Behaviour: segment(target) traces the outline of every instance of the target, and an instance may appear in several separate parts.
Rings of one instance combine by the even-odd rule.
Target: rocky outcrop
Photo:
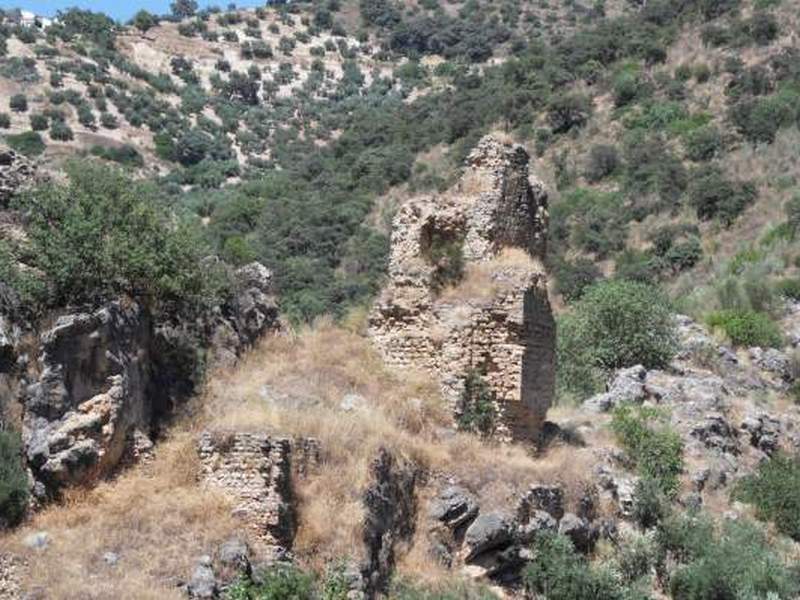
[[[546,289],[546,278],[542,264],[546,250],[547,196],[541,183],[528,175],[529,157],[522,147],[507,145],[489,137],[483,139],[468,157],[463,176],[456,187],[443,195],[415,199],[401,208],[394,222],[388,282],[369,317],[369,333],[388,364],[394,367],[424,369],[438,377],[444,393],[458,415],[466,409],[461,394],[468,372],[479,372],[495,395],[501,431],[523,438],[531,438],[539,428],[552,401],[554,382],[554,325]]]
[[[36,165],[27,158],[5,146],[0,145],[0,208],[5,208],[13,195],[19,190],[33,181],[36,175]]]
[[[367,598],[372,598],[384,591],[394,570],[396,554],[402,544],[410,545],[415,531],[417,509],[416,488],[419,478],[419,471],[416,465],[397,456],[385,448],[381,448],[371,467],[372,482],[363,494],[363,501],[365,516],[363,538],[366,554],[366,558],[362,567],[363,587]]]
[[[38,483],[46,488],[55,489],[64,485],[77,484],[108,474],[123,456],[128,438],[138,429],[149,434],[153,403],[149,393],[151,324],[145,312],[135,303],[113,302],[97,311],[62,316],[41,338],[41,375],[27,390],[23,427],[23,433],[28,463]]]
[[[109,474],[125,459],[135,459],[149,450],[152,436],[178,403],[194,391],[202,366],[209,366],[202,349],[210,347],[213,365],[229,365],[263,333],[278,326],[277,308],[272,294],[271,273],[260,264],[252,264],[236,272],[238,291],[226,305],[195,321],[182,320],[179,316],[161,323],[143,306],[131,300],[114,301],[94,310],[63,314],[39,337],[37,361],[29,361],[26,377],[31,380],[23,395],[23,416],[22,429],[27,461],[35,482],[34,495],[40,499],[55,495],[64,486],[88,484]],[[9,342],[9,355],[17,355],[17,349]]]

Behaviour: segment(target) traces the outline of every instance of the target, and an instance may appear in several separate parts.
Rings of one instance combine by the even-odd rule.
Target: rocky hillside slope
[[[800,325],[798,137],[800,82],[797,0],[673,0],[572,2],[346,0],[272,5],[252,11],[194,10],[191,2],[175,3],[182,15],[158,18],[143,11],[124,27],[92,11],[68,10],[48,29],[17,23],[15,13],[0,13],[0,133],[0,598],[436,599],[794,599],[800,596]]]

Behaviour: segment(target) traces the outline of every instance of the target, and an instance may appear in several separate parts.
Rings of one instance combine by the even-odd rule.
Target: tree
[[[156,17],[147,11],[145,10],[141,10],[132,18],[132,24],[143,33],[156,26],[158,22]]]
[[[195,0],[177,0],[171,4],[171,11],[174,16],[180,18],[185,18],[192,17],[197,12],[198,4]]]

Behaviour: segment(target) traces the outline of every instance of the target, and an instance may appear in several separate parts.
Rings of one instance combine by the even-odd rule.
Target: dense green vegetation
[[[740,481],[734,494],[738,499],[755,505],[759,518],[773,522],[779,531],[796,540],[800,540],[800,498],[796,492],[800,483],[800,460],[796,457],[777,455],[762,463],[755,474]]]
[[[665,366],[676,352],[676,341],[672,311],[668,301],[661,291],[645,283],[623,280],[615,280],[595,284],[587,289],[569,311],[560,317],[557,353],[559,368],[557,381],[559,396],[581,399],[599,390],[609,370],[641,364],[648,368],[657,368]]]
[[[67,185],[49,184],[15,199],[15,207],[27,217],[28,239],[12,250],[18,259],[36,270],[36,277],[28,271],[13,274],[18,288],[30,292],[30,298],[37,303],[57,306],[87,302],[126,294],[165,306],[197,306],[217,299],[226,282],[226,276],[216,265],[205,260],[209,249],[203,242],[199,229],[189,220],[164,211],[164,198],[152,184],[131,181],[128,177],[113,169],[84,163],[71,165],[67,170],[69,181]]]
[[[683,447],[680,435],[670,429],[665,415],[660,410],[644,407],[626,406],[619,407],[614,411],[612,429],[619,443],[625,450],[636,466],[643,480],[654,482],[658,490],[667,496],[674,496],[678,490],[680,475],[683,469]],[[644,493],[648,491],[645,486],[638,490]]]

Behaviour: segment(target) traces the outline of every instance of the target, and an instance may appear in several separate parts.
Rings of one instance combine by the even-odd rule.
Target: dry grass
[[[450,302],[469,301],[482,302],[490,300],[507,290],[518,289],[520,285],[528,282],[532,274],[539,273],[544,273],[544,268],[540,261],[534,259],[522,249],[516,248],[504,248],[500,254],[491,260],[478,263],[471,263],[466,266],[464,276],[458,283],[443,290],[439,298],[444,302]]]
[[[269,432],[279,435],[319,438],[323,453],[320,466],[296,483],[301,521],[294,549],[303,563],[317,569],[348,556],[358,558],[362,532],[362,493],[368,482],[369,466],[381,445],[419,464],[429,482],[456,480],[479,496],[482,510],[514,510],[516,496],[535,482],[561,482],[569,498],[576,498],[597,457],[589,450],[559,447],[538,458],[525,445],[494,445],[470,435],[453,432],[451,417],[433,380],[412,372],[388,372],[363,334],[363,314],[338,327],[325,319],[301,331],[267,338],[236,370],[215,375],[193,412],[170,438],[159,444],[154,462],[136,467],[93,490],[71,495],[62,505],[53,506],[36,515],[27,526],[0,541],[0,550],[22,556],[28,563],[25,587],[47,589],[48,598],[181,598],[175,582],[190,575],[200,555],[212,553],[217,544],[241,529],[225,499],[197,485],[198,464],[194,446],[198,430],[206,427]],[[425,528],[421,521],[418,538],[402,561],[402,573],[445,579],[425,558]],[[47,530],[53,541],[43,553],[26,548],[22,542],[28,533]],[[346,393],[363,396],[363,405],[349,412],[339,406]],[[118,567],[107,566],[101,558],[108,550],[121,555]],[[422,499],[434,493],[435,484],[420,489]]]
[[[362,516],[361,494],[368,481],[369,465],[382,445],[418,463],[431,478],[455,478],[480,496],[483,510],[513,508],[513,496],[536,481],[562,481],[569,489],[581,482],[594,456],[574,449],[556,449],[544,457],[534,459],[529,448],[518,445],[496,446],[469,435],[452,432],[451,418],[435,384],[423,375],[414,372],[390,373],[355,325],[348,330],[323,321],[294,335],[267,339],[236,371],[213,382],[205,399],[208,418],[215,427],[272,431],[284,435],[317,437],[324,452],[319,470],[299,483],[300,525],[295,550],[301,558],[315,567],[344,556],[352,556],[360,545]],[[354,393],[366,400],[361,408],[347,412],[340,407],[343,396]]]
[[[234,533],[239,525],[230,515],[230,506],[221,496],[202,489],[196,483],[197,459],[192,435],[184,431],[160,444],[154,462],[130,471],[114,481],[101,484],[92,491],[74,491],[62,504],[50,507],[37,514],[26,526],[0,541],[0,552],[7,551],[22,557],[27,563],[25,587],[30,590],[37,588],[45,589],[47,599],[79,600],[118,598],[150,600],[178,599],[184,597],[176,587],[177,579],[191,574],[198,557],[211,552],[215,546]],[[51,537],[51,544],[43,551],[28,549],[22,542],[27,535],[38,531],[47,531]],[[102,561],[105,552],[115,552],[120,556],[118,565],[112,566]]]

